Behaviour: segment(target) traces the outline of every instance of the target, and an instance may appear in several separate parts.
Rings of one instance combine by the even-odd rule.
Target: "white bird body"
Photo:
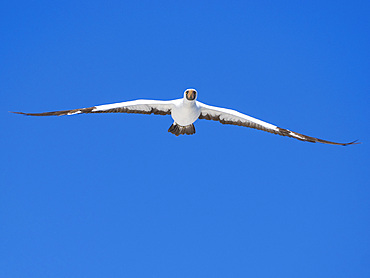
[[[204,104],[196,100],[198,92],[194,89],[187,89],[184,93],[184,98],[166,101],[156,100],[136,100],[77,109],[50,112],[34,113],[14,112],[14,113],[32,116],[41,116],[70,115],[88,113],[131,113],[148,114],[171,115],[174,121],[168,131],[176,135],[186,134],[190,135],[195,133],[195,128],[193,124],[197,119],[202,119],[218,121],[224,124],[228,124],[248,127],[265,131],[275,134],[291,137],[302,141],[317,142],[328,144],[345,146],[353,144],[357,141],[346,143],[339,143],[325,140],[305,135],[282,128],[276,126],[231,109],[212,106]]]
[[[183,98],[182,99],[178,99],[173,102],[174,106],[171,111],[171,115],[175,123],[181,126],[187,126],[193,124],[199,117],[201,109],[197,101],[188,101],[187,99]]]

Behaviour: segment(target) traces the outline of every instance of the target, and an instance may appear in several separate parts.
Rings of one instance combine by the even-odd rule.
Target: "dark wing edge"
[[[346,146],[356,144],[360,144],[362,143],[357,140],[351,142],[343,143],[330,141],[321,139],[314,137],[309,136],[295,132],[291,131],[287,129],[279,128],[278,126],[278,132],[274,133],[283,136],[285,136],[297,139],[301,141],[309,142],[314,143],[318,142],[319,143],[335,145]]]
[[[138,101],[134,101],[126,102],[131,104],[125,106],[125,103],[121,103],[96,106],[85,108],[66,110],[55,111],[49,112],[35,113],[15,112],[9,111],[12,113],[30,116],[57,116],[70,115],[92,113],[123,113],[144,114],[167,115],[171,115],[171,106],[166,106],[158,102],[154,103],[144,103],[140,100]],[[145,109],[142,108],[145,107]]]
[[[91,107],[87,108],[75,109],[68,110],[64,110],[48,112],[34,113],[16,112],[10,111],[10,113],[19,114],[29,116],[56,116],[71,115],[85,113],[92,113],[92,110],[96,108],[97,107]]]
[[[227,120],[221,119],[221,114],[217,115],[211,115],[205,111],[202,111],[199,117],[201,119],[217,121],[223,124],[242,126],[256,129],[269,132],[275,134],[288,137],[297,139],[301,141],[315,143],[317,142],[326,144],[346,146],[351,145],[358,144],[362,144],[357,140],[351,142],[342,143],[325,140],[305,135],[282,128],[276,126],[274,129],[266,127],[250,120],[243,120],[239,119],[233,120]],[[256,120],[259,122],[261,120]],[[252,117],[247,116],[250,118]]]

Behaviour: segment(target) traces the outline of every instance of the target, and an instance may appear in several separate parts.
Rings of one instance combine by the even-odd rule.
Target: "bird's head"
[[[184,93],[184,98],[189,101],[193,101],[196,100],[197,96],[197,91],[194,89],[186,89]]]

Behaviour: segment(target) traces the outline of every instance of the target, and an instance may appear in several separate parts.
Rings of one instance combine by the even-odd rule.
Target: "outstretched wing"
[[[257,129],[280,135],[294,138],[300,140],[314,143],[318,142],[327,144],[347,146],[346,145],[356,144],[356,141],[351,142],[347,143],[340,143],[328,141],[294,132],[287,129],[284,129],[268,123],[249,116],[241,113],[234,110],[223,108],[211,106],[198,102],[198,103],[201,108],[201,112],[199,118],[200,119],[212,120],[221,122],[223,124],[228,124],[248,127]]]
[[[173,101],[146,100],[136,100],[132,101],[129,101],[111,104],[102,105],[85,108],[58,111],[37,113],[11,112],[13,113],[26,115],[31,116],[55,116],[70,115],[88,113],[129,113],[148,114],[167,115],[171,114],[171,110],[173,106]]]

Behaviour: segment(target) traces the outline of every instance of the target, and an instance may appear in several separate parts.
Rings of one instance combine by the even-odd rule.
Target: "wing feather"
[[[325,140],[305,135],[282,128],[276,126],[271,124],[249,116],[234,110],[224,108],[216,107],[208,105],[198,102],[201,108],[201,112],[199,118],[202,119],[218,121],[223,124],[227,124],[248,127],[269,132],[275,134],[289,137],[297,139],[303,141],[315,143],[317,142],[327,144],[338,145],[347,146],[345,145],[359,144],[355,141],[347,143],[339,143]]]
[[[145,100],[136,100],[134,101],[129,101],[111,104],[102,105],[85,108],[66,110],[48,112],[36,113],[12,112],[13,113],[26,115],[31,116],[55,116],[70,115],[88,113],[125,113],[146,114],[167,115],[171,114],[171,110],[173,106],[173,101]]]

